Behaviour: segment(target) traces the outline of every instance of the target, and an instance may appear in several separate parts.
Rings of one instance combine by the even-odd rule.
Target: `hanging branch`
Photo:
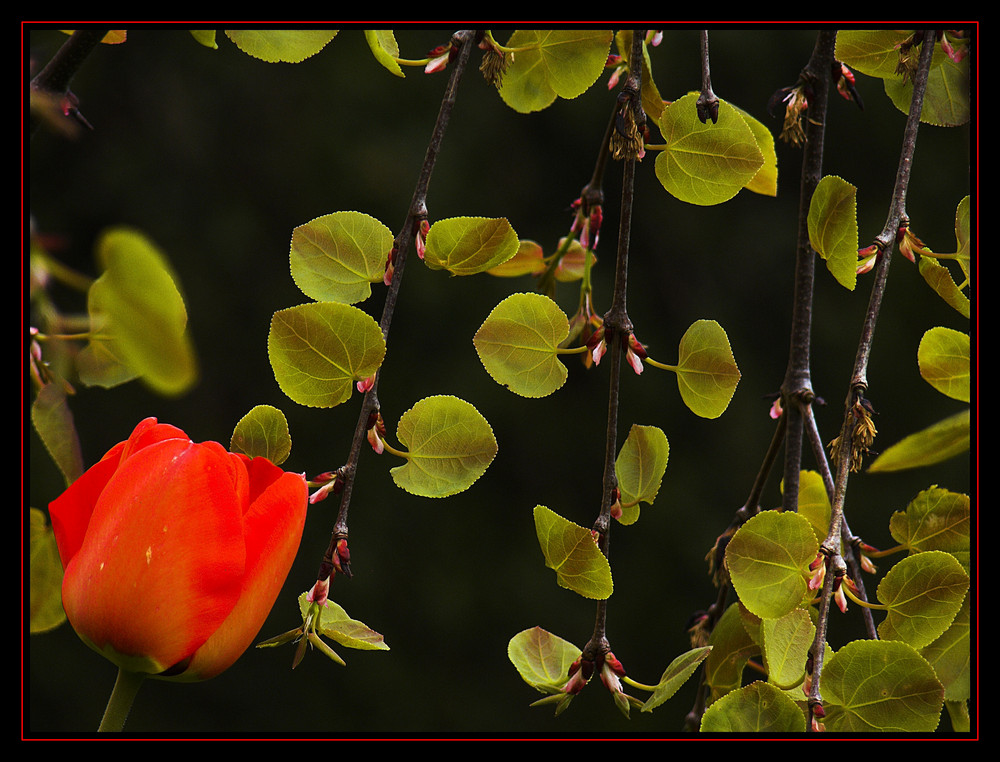
[[[820,548],[825,557],[827,566],[820,606],[816,635],[811,653],[813,676],[809,694],[810,715],[819,718],[823,717],[820,682],[832,592],[847,572],[846,564],[840,553],[840,540],[844,524],[843,511],[849,471],[857,470],[875,432],[871,419],[872,407],[865,397],[868,390],[867,370],[875,326],[884,294],[891,255],[891,247],[901,222],[905,217],[905,203],[917,133],[936,35],[932,29],[924,32],[918,67],[914,75],[912,96],[904,134],[900,160],[887,221],[873,244],[878,247],[874,280],[861,334],[845,406],[845,415],[840,436],[831,443],[832,459],[836,467],[830,529]]]
[[[598,535],[598,544],[605,557],[609,557],[610,546],[611,508],[617,500],[618,487],[615,466],[617,440],[620,372],[623,349],[633,330],[626,304],[628,259],[632,213],[635,169],[645,118],[641,105],[641,66],[633,65],[619,96],[616,125],[611,141],[612,155],[621,155],[624,159],[620,220],[612,303],[603,320],[604,336],[610,355],[610,379],[601,511],[593,526]],[[598,603],[593,635],[583,650],[583,658],[594,663],[610,650],[606,632],[606,601],[601,599]],[[633,30],[630,62],[642,61],[643,30]]]
[[[475,30],[461,30],[451,37],[452,50],[456,51],[454,64],[432,133],[406,218],[401,230],[394,240],[390,259],[393,269],[379,325],[383,336],[387,340],[408,252],[421,221],[427,218],[427,196],[430,180],[456,100],[458,85],[468,62],[477,33]],[[367,441],[367,432],[375,424],[379,412],[378,387],[381,369],[375,375],[373,383],[365,392],[355,430],[347,463],[338,470],[332,488],[341,490],[341,502],[331,538],[317,574],[317,584],[323,586],[337,568],[347,576],[351,575],[346,543],[348,535],[348,514],[359,457]]]

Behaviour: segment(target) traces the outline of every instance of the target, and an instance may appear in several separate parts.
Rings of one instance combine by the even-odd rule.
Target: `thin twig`
[[[393,242],[393,275],[388,288],[380,322],[383,337],[387,340],[408,252],[421,219],[427,218],[426,200],[431,176],[456,99],[458,85],[466,67],[476,34],[475,30],[465,30],[454,33],[452,40],[458,51],[426,152],[422,167],[402,229]],[[329,578],[335,569],[334,558],[338,541],[348,537],[348,515],[360,454],[367,441],[367,434],[372,416],[379,411],[378,386],[381,370],[378,370],[372,385],[364,395],[347,462],[338,472],[343,481],[340,506],[329,544],[317,573],[317,580],[321,582]],[[349,575],[349,567],[344,571]]]

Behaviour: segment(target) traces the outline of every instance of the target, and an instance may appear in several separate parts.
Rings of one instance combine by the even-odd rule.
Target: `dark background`
[[[327,411],[300,407],[280,393],[268,363],[265,338],[273,311],[307,301],[289,277],[288,250],[292,228],[325,213],[344,210],[366,211],[396,232],[403,223],[447,76],[409,68],[400,80],[375,63],[358,29],[345,29],[319,54],[300,64],[265,64],[242,53],[219,31],[217,51],[200,46],[185,30],[138,27],[123,45],[99,47],[72,83],[93,130],[71,140],[41,132],[28,145],[27,205],[40,231],[66,237],[65,263],[94,275],[93,243],[106,225],[141,227],[167,253],[181,280],[201,369],[199,384],[179,400],[156,397],[137,381],[112,390],[81,388],[72,403],[88,466],[148,415],[179,426],[195,440],[228,441],[235,423],[253,406],[268,403],[285,411],[294,441],[285,469],[315,474],[345,462],[360,397]],[[397,490],[387,472],[399,460],[363,452],[350,518],[353,580],[335,579],[331,597],[386,638],[390,652],[364,652],[338,647],[346,669],[313,652],[292,672],[293,647],[250,651],[230,670],[205,684],[181,685],[150,680],[138,695],[126,729],[159,734],[670,734],[677,732],[693,700],[694,679],[655,712],[624,719],[597,680],[559,717],[527,705],[539,697],[519,676],[505,654],[510,637],[536,624],[582,647],[592,631],[595,604],[561,588],[542,560],[531,517],[536,503],[587,526],[599,512],[607,386],[607,368],[588,371],[571,356],[567,386],[544,400],[522,400],[491,382],[476,355],[470,338],[494,305],[510,292],[532,290],[531,279],[452,278],[411,258],[407,265],[379,393],[392,442],[397,417],[425,395],[453,394],[474,403],[495,428],[500,452],[487,473],[467,492],[438,502]],[[619,442],[633,423],[658,425],[671,441],[669,467],[654,506],[643,505],[639,522],[611,535],[615,593],[608,606],[611,648],[636,680],[653,684],[673,658],[689,648],[684,622],[716,596],[703,558],[749,491],[774,427],[764,395],[777,391],[786,368],[800,152],[778,142],[779,192],[775,199],[743,191],[728,204],[702,208],[677,202],[654,178],[652,153],[639,165],[631,249],[629,313],[652,357],[673,363],[680,335],[698,318],[716,319],[726,328],[743,377],[728,411],[714,422],[695,417],[681,403],[673,373],[623,373]],[[431,184],[430,217],[506,216],[520,236],[552,249],[571,223],[567,208],[588,180],[615,94],[602,79],[583,96],[530,115],[515,114],[479,76],[474,53]],[[968,323],[933,295],[912,264],[896,255],[879,321],[869,375],[879,434],[876,450],[963,408],[918,377],[915,349],[925,330],[937,324],[968,331]],[[832,95],[824,170],[857,185],[861,244],[879,233],[887,215],[905,117],[885,98],[880,81],[857,75],[865,111]],[[96,730],[116,674],[112,665],[87,649],[68,625],[27,640],[27,732],[76,734]],[[779,133],[765,106],[774,90],[793,83],[812,50],[816,30],[760,25],[711,33],[714,90]],[[970,129],[921,126],[907,208],[915,230],[935,251],[954,250],[954,209],[970,188]],[[837,432],[871,280],[862,276],[854,293],[840,287],[818,263],[812,384],[828,404],[816,411],[825,441]],[[852,477],[847,496],[850,526],[874,546],[892,546],[887,519],[930,484],[969,492],[969,459],[962,458],[928,470]],[[295,597],[311,585],[336,514],[333,500],[311,507],[299,555],[260,639],[298,625]],[[700,86],[697,30],[671,29],[650,56],[660,93],[669,101]],[[595,284],[598,311],[607,309],[618,222],[619,164],[610,168]],[[29,442],[31,504],[42,508],[61,491],[61,480],[32,433]],[[398,29],[402,57],[419,58],[448,39],[450,29]],[[27,37],[27,55],[44,64],[66,39],[58,30],[34,30]],[[833,618],[830,641],[837,648],[858,632],[858,608]],[[562,286],[556,298],[570,315],[576,306],[576,286]],[[778,480],[771,478],[763,504],[779,505]],[[383,289],[360,307],[379,317]],[[65,310],[83,309],[79,296],[60,294]]]

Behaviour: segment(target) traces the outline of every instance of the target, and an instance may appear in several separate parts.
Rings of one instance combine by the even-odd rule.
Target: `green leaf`
[[[268,336],[268,353],[274,375],[282,391],[296,403],[312,407],[333,407],[347,400],[351,395],[354,382],[371,377],[380,367],[385,355],[385,342],[379,326],[368,314],[353,306],[330,302],[316,302],[280,310],[273,315]]]
[[[927,659],[945,688],[945,700],[950,701],[963,701],[971,698],[971,633],[970,620],[971,596],[967,595],[959,612],[950,626],[942,636],[921,650],[921,654]]]
[[[50,630],[60,625],[66,618],[62,607],[61,590],[63,569],[53,533],[43,512],[35,508],[30,508],[30,630],[32,634]]]
[[[763,619],[761,625],[764,658],[769,682],[782,690],[788,690],[801,684],[805,678],[805,668],[816,630],[807,611],[797,607],[778,619]]]
[[[558,96],[567,99],[576,98],[590,88],[604,71],[613,36],[612,30],[533,29],[514,31],[505,47],[515,49],[499,90],[502,100],[517,112],[526,113],[542,110],[552,104]]]
[[[662,430],[654,426],[633,425],[619,453],[615,466],[623,511],[619,521],[623,524],[632,524],[639,518],[639,501],[652,504],[660,487],[667,464],[669,453],[669,444],[666,436]]]
[[[283,62],[288,63],[298,63],[320,52],[337,34],[339,30],[304,29],[264,30],[226,30],[225,34],[244,53],[269,63]]]
[[[268,405],[258,405],[249,411],[237,424],[232,435],[230,447],[231,452],[244,454],[251,458],[258,457],[266,458],[276,465],[280,465],[287,459],[291,449],[291,440],[286,419],[283,413],[278,409]]]
[[[92,284],[88,293],[88,311],[91,322],[91,341],[78,357],[78,368],[82,381],[88,385],[113,386],[139,376],[157,393],[173,396],[183,393],[193,385],[197,376],[196,361],[186,329],[187,315],[183,299],[165,257],[142,232],[126,228],[113,228],[102,234],[97,246],[98,260],[104,272]]]
[[[399,77],[406,77],[396,59],[399,57],[399,49],[392,30],[379,29],[381,30],[364,30],[364,35],[376,60],[389,71]]]
[[[517,252],[509,259],[502,263],[490,268],[487,272],[491,275],[498,277],[518,277],[524,275],[540,275],[545,269],[544,255],[542,247],[536,242],[527,240],[520,240]]]
[[[671,698],[679,688],[694,672],[712,651],[712,646],[704,646],[689,651],[677,656],[665,670],[651,695],[642,706],[642,711],[646,712],[651,711]]]
[[[371,283],[379,283],[383,281],[387,260],[393,244],[393,233],[378,220],[360,212],[346,211],[324,215],[294,229],[291,242],[290,261],[292,278],[302,293],[317,301],[328,301],[352,304],[363,301],[371,295]]]
[[[956,558],[948,552],[931,550],[906,557],[892,567],[878,585],[877,594],[878,600],[889,608],[885,619],[878,627],[880,639],[903,641],[917,649],[927,646],[946,631],[956,616],[969,589],[969,577]]]
[[[958,126],[967,123],[971,117],[970,88],[970,70],[968,57],[957,63],[944,53],[938,44],[933,55],[920,116],[921,123],[945,127]],[[897,108],[907,115],[912,101],[913,85],[912,80],[904,81],[901,76],[884,79],[885,92]]]
[[[690,326],[681,339],[679,346],[679,360],[676,369],[680,394],[687,407],[698,416],[711,419],[719,417],[729,405],[741,376],[725,330],[714,320],[698,320]]]
[[[810,244],[826,262],[829,270],[840,284],[852,291],[856,285],[858,258],[858,231],[856,207],[856,188],[838,176],[824,176],[818,184],[811,199],[807,220]]]
[[[475,335],[473,342],[484,368],[495,381],[521,396],[534,398],[547,396],[557,390],[565,383],[568,373],[566,366],[557,358],[558,346],[569,334],[569,323],[565,314],[551,298],[537,293],[522,293],[509,296],[493,309]]]
[[[822,542],[828,532],[831,510],[830,502],[822,476],[818,472],[802,470],[799,477],[799,494],[797,512],[807,518],[813,527],[814,533],[818,541]]]
[[[957,285],[950,271],[933,257],[925,256],[920,256],[918,263],[918,269],[921,275],[928,284],[946,303],[968,319],[971,314],[971,303],[969,298]]]
[[[822,674],[823,696],[826,715],[824,723],[828,731],[868,733],[931,732],[938,726],[943,700],[943,688],[930,665],[913,647],[900,641],[856,640],[847,644],[827,660]]]
[[[72,412],[66,402],[66,391],[60,379],[41,387],[31,406],[31,417],[32,423],[41,440],[61,473],[67,487],[84,472],[82,454]]]
[[[837,32],[835,58],[853,69],[869,76],[880,78],[892,78],[898,76],[896,72],[899,61],[899,45],[909,37],[911,32],[904,30],[841,30]]]
[[[970,338],[968,334],[947,328],[938,326],[926,331],[919,344],[917,357],[921,376],[935,389],[949,397],[965,402],[970,402]]]
[[[731,579],[742,604],[752,613],[764,619],[778,619],[798,607],[806,596],[809,573],[808,566],[815,559],[819,546],[809,521],[800,514],[765,511],[749,519],[734,535],[727,546],[725,556]]]
[[[320,610],[320,617],[316,627],[317,632],[330,638],[341,645],[360,650],[390,650],[382,635],[376,632],[360,621],[352,619],[343,608],[332,600],[328,600]],[[301,593],[298,599],[301,616],[305,619],[312,604],[308,599],[308,593]]]
[[[711,632],[708,642],[712,650],[705,662],[705,678],[710,690],[709,703],[727,693],[740,687],[745,666],[749,659],[760,653],[760,648],[752,639],[743,624],[741,618],[741,607],[738,602],[729,605]]]
[[[558,584],[587,598],[603,600],[609,598],[613,591],[613,582],[609,563],[597,545],[597,541],[590,530],[565,519],[546,507],[539,505],[533,509],[536,531],[546,566],[556,571]]]
[[[662,112],[659,125],[667,147],[656,156],[655,174],[666,190],[681,201],[698,205],[713,205],[728,201],[753,180],[764,165],[764,158],[753,132],[736,108],[724,101],[720,101],[718,123],[701,123],[696,110],[697,93],[690,93],[668,105]]]
[[[517,253],[519,245],[518,237],[507,219],[461,217],[441,220],[432,225],[427,235],[424,261],[431,269],[446,269],[454,275],[471,275],[487,271],[507,261]]]
[[[868,472],[886,472],[933,465],[968,451],[970,446],[970,411],[967,409],[907,437],[893,445],[880,455],[868,468]]]
[[[520,632],[509,640],[507,651],[509,659],[526,683],[540,692],[550,694],[559,693],[569,679],[568,672],[571,665],[581,655],[581,650],[569,642],[537,626]]]
[[[743,118],[753,135],[764,160],[761,167],[750,182],[745,185],[746,189],[759,194],[773,197],[777,195],[777,180],[778,174],[777,157],[773,135],[766,126],[743,110],[734,106],[737,111]]]
[[[803,733],[806,729],[804,715],[796,703],[774,686],[758,681],[727,694],[711,705],[703,715],[700,728],[701,732],[774,733]]]
[[[961,560],[968,557],[970,546],[970,496],[934,486],[920,492],[907,506],[904,512],[895,512],[890,519],[889,527],[892,538],[908,548],[911,553],[933,550],[939,550],[951,553]]]
[[[470,403],[455,397],[442,395],[429,397],[418,402],[400,418],[397,428],[397,436],[400,442],[408,448],[406,464],[392,469],[391,474],[397,486],[413,494],[425,497],[444,497],[458,493],[468,488],[485,472],[497,453],[497,443],[489,423]]]

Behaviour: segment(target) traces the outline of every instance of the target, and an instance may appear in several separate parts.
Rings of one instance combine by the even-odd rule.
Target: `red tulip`
[[[70,623],[85,642],[125,671],[187,681],[211,678],[229,667],[253,641],[265,620],[283,584],[299,546],[307,507],[307,486],[303,475],[285,472],[266,459],[230,453],[216,442],[194,443],[181,430],[148,417],[137,426],[128,440],[115,446],[48,507],[64,570],[63,604]]]

